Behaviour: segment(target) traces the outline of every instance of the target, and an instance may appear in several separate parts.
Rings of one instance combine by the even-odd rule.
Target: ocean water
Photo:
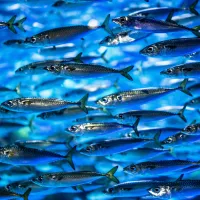
[[[185,104],[189,101],[200,96],[199,90],[199,56],[200,46],[197,41],[194,48],[188,43],[183,43],[184,49],[177,50],[176,44],[165,45],[163,51],[168,48],[173,51],[167,55],[150,56],[142,54],[141,50],[148,46],[166,40],[186,38],[196,38],[197,34],[192,27],[200,26],[199,19],[200,5],[199,1],[165,0],[133,1],[123,0],[90,0],[86,1],[78,0],[63,1],[47,0],[0,0],[0,29],[1,37],[0,72],[0,99],[1,103],[0,118],[0,187],[0,199],[27,199],[23,194],[30,188],[29,200],[52,200],[56,199],[71,200],[136,199],[199,199],[200,187],[198,181],[183,185],[180,180],[176,182],[180,175],[184,174],[183,180],[200,180],[199,166],[200,140],[199,125],[195,131],[184,132],[183,129],[191,124],[198,123],[200,118],[200,98],[193,104]],[[142,172],[128,173],[123,169],[132,164],[138,164],[142,162],[161,162],[171,160],[170,164],[159,170],[155,170],[155,165],[148,165]],[[192,62],[198,63],[195,67],[180,71],[180,76],[169,76],[159,73],[166,69]],[[183,25],[178,31],[169,31],[169,27],[162,29],[157,23],[162,22],[166,26],[166,20],[173,7],[174,11],[171,23]],[[140,113],[131,118],[116,118],[122,113],[133,111],[152,111],[150,117],[146,118]],[[114,175],[122,183],[135,181],[136,186],[129,185],[116,189],[117,180],[109,177],[108,172],[117,166],[118,168]],[[131,14],[135,18],[138,11],[137,18],[133,25],[125,26],[115,23],[114,19],[121,17],[126,20]],[[140,96],[128,101],[129,96],[121,92],[142,89],[144,97]],[[169,88],[173,90],[150,96],[151,88]],[[155,117],[152,113],[158,111],[168,112],[170,116]],[[75,170],[68,164],[69,156],[68,152],[72,152],[72,159]],[[175,159],[190,162],[186,164],[175,165]],[[88,100],[80,105],[80,99],[88,94]],[[139,186],[141,180],[149,180],[150,184]],[[152,27],[151,22],[146,23],[145,19],[155,20]],[[88,112],[84,110],[84,105],[93,107],[88,108]],[[58,27],[62,27],[57,33],[53,32]],[[168,137],[168,144],[161,143]],[[107,17],[106,28],[102,24]],[[16,19],[11,23],[11,18],[16,15]],[[87,31],[82,31],[82,26],[87,27]],[[108,101],[106,96],[114,94]],[[155,186],[156,181],[164,181]],[[122,70],[129,67],[127,73]],[[136,144],[137,139],[143,140]],[[155,140],[155,134],[160,138]],[[25,19],[20,26],[21,19]],[[136,125],[139,133],[137,137]],[[65,72],[60,72],[61,67]],[[176,183],[172,188],[171,183]],[[135,124],[138,118],[139,124]],[[14,149],[10,145],[16,145]],[[108,104],[109,100],[113,103]]]

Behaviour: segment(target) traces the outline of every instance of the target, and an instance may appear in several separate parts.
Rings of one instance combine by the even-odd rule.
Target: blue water
[[[111,17],[109,24],[111,30],[120,26],[112,22],[113,18],[128,15],[133,12],[147,8],[157,8],[161,7],[176,8],[187,8],[192,2],[179,0],[175,1],[161,0],[138,1],[118,0],[108,1],[104,0],[69,4],[65,3],[58,7],[52,6],[56,1],[40,0],[0,0],[0,21],[7,22],[12,16],[17,15],[17,20],[27,17],[23,25],[26,33],[16,27],[17,35],[6,27],[0,30],[1,34],[1,41],[0,68],[1,72],[0,81],[0,103],[11,99],[27,97],[56,98],[75,102],[88,93],[89,97],[87,105],[98,107],[96,101],[105,96],[117,92],[141,88],[159,87],[170,88],[178,87],[183,78],[172,78],[160,75],[161,71],[170,67],[189,62],[199,62],[198,54],[194,57],[183,56],[175,57],[150,57],[142,55],[138,51],[151,44],[168,39],[187,37],[195,37],[190,31],[183,31],[171,33],[153,33],[146,37],[136,40],[114,46],[106,46],[99,44],[108,34],[103,28],[84,35],[79,35],[76,39],[65,42],[59,46],[50,45],[34,47],[19,44],[4,45],[7,40],[23,40],[43,31],[59,27],[73,26],[77,25],[100,26],[109,13]],[[121,132],[117,131],[101,137],[73,136],[70,146],[76,146],[76,150],[73,154],[73,160],[75,167],[75,171],[92,171],[106,174],[113,166],[119,166],[115,175],[121,183],[129,181],[150,180],[164,180],[174,181],[183,173],[184,179],[199,180],[200,176],[198,167],[193,170],[179,170],[171,173],[167,168],[161,176],[155,173],[146,176],[137,176],[125,173],[123,168],[133,163],[148,161],[170,160],[177,159],[195,161],[199,161],[199,137],[194,143],[193,139],[180,143],[176,146],[165,147],[159,151],[169,150],[168,154],[160,154],[154,157],[146,153],[140,155],[136,148],[128,151],[121,155],[119,154],[104,156],[91,156],[83,155],[79,151],[88,144],[125,137],[133,130],[129,128]],[[64,130],[72,125],[81,124],[75,120],[86,117],[85,113],[71,115],[62,120],[55,117],[51,120],[44,120],[37,117],[38,113],[26,113],[19,116],[15,115],[6,119],[2,118],[2,123],[0,129],[0,146],[10,145],[18,141],[48,140],[65,142],[72,136]],[[92,78],[84,77],[76,79],[72,77],[61,78],[42,74],[35,75],[29,74],[18,75],[14,72],[19,68],[32,62],[73,58],[82,52],[83,63],[96,64],[119,70],[129,66],[134,66],[133,70],[129,73],[133,79],[133,82],[118,74],[111,74],[101,77],[96,76]],[[70,187],[55,188],[42,187],[37,190],[31,185],[32,191],[28,200],[38,199],[52,200],[57,199],[78,200],[115,199],[126,199],[122,196],[110,196],[103,193],[105,189],[116,184],[104,177],[83,185],[84,191],[74,189]],[[33,166],[18,166],[0,163],[0,186],[4,189],[7,185],[17,182],[21,184],[41,174],[59,172],[70,172],[74,171],[65,160],[61,162],[40,164]],[[116,105],[108,110],[112,115],[131,110],[162,110],[177,113],[187,101],[199,96],[199,90],[192,92],[193,97],[186,95],[179,90],[143,104],[133,103],[123,106]],[[198,107],[187,107],[184,113],[187,123],[177,116],[170,117],[163,120],[148,120],[139,122],[138,130],[170,127],[182,129],[195,120],[199,122],[199,116]],[[174,13],[173,19],[185,26],[192,27],[199,25],[199,16],[195,16],[186,9]],[[64,144],[44,144],[36,144],[28,147],[45,150],[64,155],[68,152],[69,147]],[[194,198],[198,199],[198,190],[195,194],[191,189],[191,194],[181,197],[172,195],[171,199],[181,199]],[[167,17],[167,13],[161,13],[152,17],[164,21]],[[189,79],[187,87],[200,82],[198,77]],[[97,122],[117,122],[112,118],[101,119]],[[88,115],[106,114],[99,110],[90,112]],[[24,127],[16,127],[12,124],[7,126],[8,122],[19,123]],[[29,186],[13,192],[23,194]],[[128,153],[134,152],[138,152],[136,157],[129,157]],[[20,94],[13,90],[20,85]],[[200,4],[197,4],[196,10],[200,12]],[[100,56],[105,52],[105,60]],[[148,149],[156,148],[153,144]],[[130,194],[128,199],[135,199]],[[44,86],[40,85],[45,82],[49,83]],[[138,198],[143,196],[138,193]],[[10,91],[4,91],[6,87]],[[10,199],[8,196],[2,199]],[[167,138],[162,135],[161,139]],[[174,131],[171,135],[178,133]],[[167,195],[166,199],[170,199]]]

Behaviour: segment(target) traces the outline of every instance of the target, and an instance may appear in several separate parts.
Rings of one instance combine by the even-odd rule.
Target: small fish
[[[168,56],[170,57],[183,56],[191,54],[200,50],[200,38],[178,38],[176,39],[172,39],[159,42],[153,44],[146,47],[141,50],[140,49],[140,54],[153,57],[159,56],[168,57]]]
[[[97,137],[99,135],[105,135],[110,134],[114,132],[125,131],[123,130],[130,129],[130,128],[135,130],[137,129],[137,125],[120,124],[116,122],[106,122],[102,123],[86,123],[74,125],[64,130],[67,131],[65,132],[71,133],[77,136],[81,136],[85,135]]]
[[[94,30],[96,30],[100,28],[102,28],[110,34],[112,34],[109,27],[109,23],[110,15],[107,15],[106,19],[105,20],[101,26],[96,27],[92,27],[84,25],[71,26],[56,28],[41,32],[31,37],[27,37],[25,41],[25,42],[31,46],[51,46],[60,44],[64,44],[72,40],[72,39],[81,38],[85,35]]]
[[[178,116],[185,122],[187,122],[186,117],[185,119],[184,113],[186,106],[185,104],[184,107],[177,113],[169,112],[165,111],[153,110],[136,110],[130,111],[123,113],[117,114],[115,117],[119,119],[119,120],[128,121],[136,120],[138,118],[141,120],[145,121],[149,121],[162,120],[168,117],[174,116]]]
[[[192,143],[197,141],[200,140],[200,135],[187,135],[181,132],[182,133],[178,133],[172,136],[171,136],[160,142],[162,146],[167,147],[172,147],[185,144]]]
[[[82,148],[80,151],[80,153],[81,153],[88,156],[106,156],[111,154],[115,154],[127,151],[131,149],[137,148],[143,146],[143,145],[152,141],[154,141],[156,145],[157,145],[160,147],[159,139],[160,133],[157,133],[154,137],[153,139],[149,139],[131,138],[124,138],[116,139],[101,141],[97,143],[94,143]]]
[[[169,174],[182,169],[195,165],[200,165],[200,162],[195,162],[183,160],[163,160],[159,161],[155,161],[155,162],[148,161],[135,164],[132,164],[124,168],[123,171],[130,174],[134,175],[138,175],[137,174],[146,176],[147,175],[154,175],[152,176],[163,174]]]
[[[124,27],[124,26],[130,28],[138,30],[145,32],[152,33],[164,33],[180,31],[186,30],[190,31],[196,35],[196,36],[200,36],[199,35],[198,31],[200,27],[190,28],[180,25],[170,19],[173,17],[171,15],[170,18],[165,21],[155,19],[151,18],[142,17],[138,16],[134,16],[130,15],[132,16],[125,16],[113,19],[112,21],[117,24]]]
[[[181,65],[176,66],[171,68],[169,68],[160,72],[161,75],[164,75],[170,77],[179,77],[183,78],[181,77],[194,78],[198,78],[200,74],[200,62],[191,62],[193,63],[188,63]]]
[[[26,19],[26,17],[25,17],[21,19],[16,22],[15,21],[17,16],[15,15],[7,22],[0,22],[0,29],[2,29],[6,27],[14,33],[16,34],[17,32],[14,27],[15,26],[19,28],[21,30],[25,32],[26,32],[24,28],[23,29],[23,24]]]
[[[110,74],[120,74],[129,80],[133,80],[131,76],[127,73],[130,72],[133,68],[133,66],[130,66],[126,68],[120,70],[109,68],[108,68],[104,66],[93,64],[73,63],[60,63],[62,64],[57,64],[49,66],[44,67],[45,70],[51,74],[53,74],[59,76],[65,77],[82,78],[95,78],[104,76]]]
[[[87,113],[88,112],[86,107],[85,106],[88,98],[88,94],[86,94],[80,101],[76,102],[71,102],[63,100],[55,99],[36,98],[19,98],[8,100],[2,103],[1,106],[6,109],[13,111],[19,112],[30,113],[45,112],[59,110],[68,107],[72,105],[78,105],[83,111]]]
[[[155,157],[162,155],[166,156],[168,152],[169,154],[170,152],[170,151],[166,149],[162,149],[146,148],[142,148],[138,147],[140,148],[130,150],[120,153],[108,155],[106,157],[107,159],[112,161],[115,162],[123,162],[130,163],[131,160],[136,160],[138,162],[143,162],[147,160],[152,159]]]
[[[5,199],[12,199],[16,197],[20,197],[24,199],[24,200],[28,200],[28,198],[31,192],[31,188],[27,189],[27,191],[23,194],[19,194],[9,191],[5,189],[0,189],[0,198]]]
[[[118,166],[114,167],[110,170],[110,171],[105,174],[95,172],[87,171],[67,172],[62,172],[45,174],[38,177],[32,179],[33,183],[37,184],[44,187],[68,187],[82,185],[88,183],[90,183],[103,177],[107,177],[110,180],[116,183],[119,183],[119,181],[114,175],[118,168]]]
[[[72,159],[72,154],[74,150],[74,148],[69,151],[66,156],[61,156],[63,155],[58,154],[48,151],[35,149],[33,148],[29,148],[19,145],[7,145],[9,146],[1,147],[0,148],[0,160],[1,162],[13,165],[36,165],[40,164],[53,162],[58,160],[62,160],[66,159],[66,160],[70,165],[74,170],[75,168]]]
[[[177,90],[179,90],[186,94],[190,96],[192,96],[192,94],[186,89],[186,85],[188,81],[187,79],[184,79],[181,83],[177,88],[150,88],[138,89],[127,91],[119,92],[109,95],[105,96],[98,100],[97,99],[97,104],[101,105],[102,106],[106,106],[125,105],[135,104],[138,103],[143,104],[149,101],[154,100],[164,95],[168,94]]]
[[[74,120],[78,117],[86,116],[85,115],[85,113],[80,107],[76,106],[70,106],[72,107],[62,109],[60,110],[48,112],[44,112],[36,116],[39,118],[45,120],[56,120],[56,121],[69,119],[71,120],[75,119]],[[101,112],[102,109],[97,107],[86,106],[87,111],[91,113],[96,112]]]

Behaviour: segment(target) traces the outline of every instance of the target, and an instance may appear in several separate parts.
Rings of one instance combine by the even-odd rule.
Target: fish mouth
[[[166,75],[166,72],[165,71],[161,71],[160,74],[162,75]]]

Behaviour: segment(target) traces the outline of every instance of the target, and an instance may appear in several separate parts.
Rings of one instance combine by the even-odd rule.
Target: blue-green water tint
[[[75,102],[79,101],[84,95],[89,94],[87,105],[88,115],[76,105],[59,110],[36,113],[32,112],[26,113],[8,110],[4,107],[0,108],[0,147],[15,144],[19,145],[32,153],[26,154],[20,153],[20,160],[14,165],[10,165],[1,159],[0,168],[0,187],[13,192],[20,198],[28,188],[32,189],[28,200],[38,199],[49,200],[56,199],[79,200],[125,199],[141,197],[153,198],[151,190],[158,193],[157,199],[176,199],[199,198],[200,188],[197,183],[186,189],[181,182],[174,183],[180,175],[184,174],[183,180],[200,180],[200,173],[198,164],[200,151],[199,130],[192,130],[192,136],[181,137],[181,131],[195,120],[199,122],[200,118],[199,103],[194,106],[187,105],[183,113],[187,121],[186,123],[179,117],[178,113],[186,103],[199,96],[199,80],[198,75],[188,79],[186,86],[193,96],[183,93],[179,87],[184,78],[187,78],[187,73],[180,77],[172,76],[165,76],[159,73],[175,66],[191,62],[199,62],[200,45],[192,55],[185,55],[177,57],[167,56],[152,57],[143,55],[139,52],[147,46],[161,41],[178,38],[190,38],[197,37],[190,31],[183,30],[178,32],[148,33],[138,30],[134,30],[130,27],[121,27],[111,20],[143,10],[156,8],[157,12],[151,12],[147,17],[165,21],[170,11],[174,8],[173,21],[179,24],[192,28],[200,25],[200,17],[197,12],[200,11],[200,5],[197,1],[177,1],[157,0],[153,1],[103,0],[90,0],[86,1],[78,0],[62,1],[50,0],[0,0],[0,21],[7,22],[16,14],[16,20],[10,24],[5,23],[1,30],[0,79],[0,104],[11,99],[26,97],[53,98]],[[30,180],[43,174],[61,172],[66,173],[74,171],[69,164],[69,159],[66,155],[73,146],[72,160],[75,166],[75,171],[87,171],[100,173],[106,176],[76,188],[67,187],[63,188],[49,188],[36,185]],[[82,25],[96,27],[101,26],[108,14],[110,14],[109,28],[114,35],[110,34],[101,27],[83,34],[79,34],[74,38],[67,41],[63,40],[57,45],[50,43],[30,46],[25,41],[38,33],[55,28]],[[195,162],[195,166],[191,166],[170,172],[171,166],[160,174],[134,176],[134,174],[127,173],[122,169],[130,165],[148,161],[171,160],[186,160]],[[110,154],[103,156],[89,156],[91,153],[81,154],[81,150],[94,151],[94,144],[101,144],[105,140],[110,140],[124,138],[138,138],[138,134],[143,139],[151,139],[153,140],[134,149],[129,149],[124,152]],[[99,72],[87,74],[81,77],[61,76],[55,73],[45,73],[56,69],[55,65],[66,66],[68,61],[89,64],[96,64],[112,69],[121,70],[130,66],[135,66],[129,73],[129,77],[121,71],[116,73],[110,71],[99,76]],[[148,180],[152,182],[160,181],[171,182],[174,188],[170,188],[170,184],[162,190],[155,190],[151,185],[142,187],[137,190],[128,186],[116,192],[108,189],[116,185],[105,174],[115,166],[119,166],[115,175],[121,182]],[[121,103],[123,97],[119,95],[121,91],[135,90],[145,88],[144,94],[148,95],[148,88],[179,88],[171,93],[154,98],[140,101],[130,101],[126,104]],[[175,114],[169,117],[162,116],[145,120],[139,115],[128,120],[119,119],[120,114],[132,110],[160,110]],[[28,166],[23,164],[27,159],[40,160],[44,160],[43,154],[44,150],[65,156],[67,158],[51,163],[45,162]],[[118,103],[111,106],[103,106],[96,102],[100,99],[105,103],[104,97],[115,93]],[[110,123],[129,124],[129,128],[109,131],[104,125]],[[0,154],[17,159],[18,151],[3,149]],[[49,60],[63,60],[63,62],[45,64],[36,72],[36,62],[43,62]],[[22,72],[19,68],[34,62],[27,71]],[[161,146],[158,139],[155,135],[160,135],[160,141],[167,140],[169,144]],[[101,123],[101,128],[98,126],[83,126],[87,123]],[[27,18],[22,24],[26,32],[20,27],[18,20]],[[193,2],[197,3],[195,12],[191,12],[191,6]],[[34,150],[27,148],[34,148],[42,151],[40,155],[35,155]],[[174,134],[179,135],[175,142],[171,141]],[[76,127],[81,127],[81,131],[76,135]],[[23,105],[30,106],[30,101],[25,101]],[[12,199],[14,196],[8,196],[1,199]],[[99,145],[99,151],[104,151],[103,146]],[[58,181],[64,181],[62,175]],[[51,39],[47,33],[46,40]],[[165,7],[162,13],[158,10]],[[51,175],[49,180],[56,178]],[[17,33],[13,33],[13,26]],[[65,131],[70,127],[72,131]],[[109,46],[106,42],[112,42]],[[30,155],[29,159],[24,155]]]

